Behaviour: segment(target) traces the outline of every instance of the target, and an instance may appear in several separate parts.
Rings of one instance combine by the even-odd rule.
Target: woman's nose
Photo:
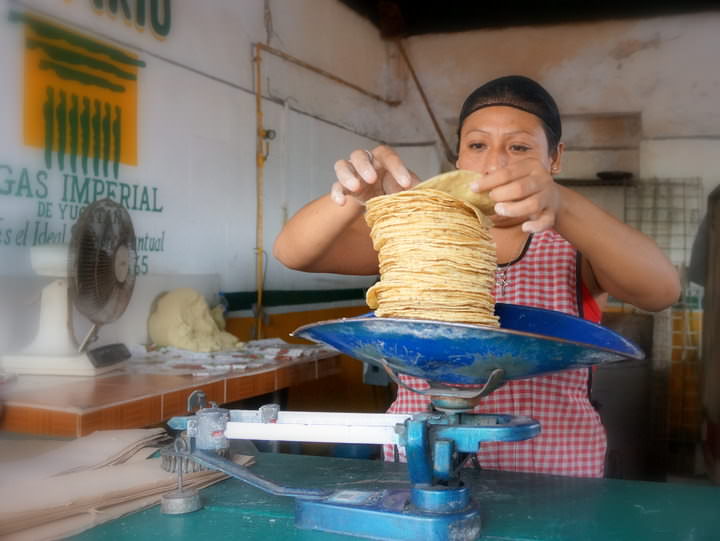
[[[486,154],[487,159],[485,165],[485,174],[488,174],[492,172],[502,168],[508,165],[509,161],[507,153],[500,149],[494,149]]]

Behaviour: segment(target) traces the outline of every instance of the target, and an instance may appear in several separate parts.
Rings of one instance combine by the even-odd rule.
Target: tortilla
[[[487,216],[495,214],[494,208],[495,203],[490,197],[487,192],[474,192],[469,188],[472,182],[481,178],[480,174],[472,171],[464,170],[456,170],[433,177],[415,186],[413,189],[433,189],[442,191],[470,204],[474,206]]]
[[[381,280],[367,291],[367,303],[381,317],[415,318],[498,326],[498,320],[494,313],[494,297],[496,262],[495,246],[489,231],[490,222],[479,208],[453,195],[426,185],[422,188],[372,198],[367,202],[365,218],[370,227],[373,245],[378,252]]]

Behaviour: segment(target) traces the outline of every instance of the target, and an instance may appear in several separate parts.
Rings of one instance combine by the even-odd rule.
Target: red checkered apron
[[[606,436],[599,416],[590,403],[588,396],[588,369],[574,369],[555,374],[510,382],[483,399],[474,411],[478,413],[499,413],[532,417],[540,422],[542,429],[540,436],[521,442],[490,442],[482,444],[478,453],[478,458],[482,467],[489,469],[553,474],[582,477],[603,477],[606,446]],[[555,231],[546,231],[532,236],[523,254],[509,265],[505,277],[507,281],[504,294],[498,285],[495,292],[497,301],[554,310],[575,315],[579,314],[577,295],[580,280],[577,265],[577,251]],[[431,410],[428,397],[399,388],[397,398],[388,411],[390,413],[413,413]],[[402,375],[402,380],[412,388],[427,389],[429,385],[423,380]],[[394,446],[385,445],[385,460],[394,460]],[[399,448],[400,460],[405,461],[404,450]]]

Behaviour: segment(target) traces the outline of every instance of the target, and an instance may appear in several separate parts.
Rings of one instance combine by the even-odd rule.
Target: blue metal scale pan
[[[496,312],[500,320],[500,328],[475,325],[424,320],[375,317],[371,314],[354,318],[345,318],[314,323],[298,328],[292,335],[329,345],[350,356],[381,367],[386,363],[394,371],[432,381],[455,384],[484,384],[495,369],[503,369],[505,379],[520,379],[564,370],[614,362],[626,359],[644,359],[644,354],[637,345],[603,326],[560,312],[509,304],[496,303]]]

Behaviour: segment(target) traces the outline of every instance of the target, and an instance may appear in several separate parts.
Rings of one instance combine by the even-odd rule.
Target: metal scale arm
[[[326,498],[332,494],[332,490],[296,488],[280,485],[255,474],[245,467],[222,457],[229,448],[229,443],[226,433],[228,423],[231,417],[231,412],[212,403],[210,407],[205,407],[206,399],[204,391],[194,391],[188,398],[188,410],[192,411],[196,406],[200,408],[193,416],[173,417],[168,422],[169,427],[178,431],[186,431],[189,438],[189,446],[175,445],[172,450],[168,449],[164,453],[194,461],[209,469],[220,471],[264,491],[275,495],[309,499],[319,499]],[[260,422],[276,423],[279,409],[276,405],[264,406],[256,412],[252,412]]]
[[[429,413],[413,415],[361,414],[301,412],[280,412],[273,406],[268,416],[266,406],[257,411],[229,410],[213,407],[199,409],[194,416],[172,418],[169,424],[174,429],[186,429],[190,440],[189,448],[177,447],[172,453],[224,473],[271,494],[296,498],[296,524],[302,528],[339,532],[377,539],[425,539],[443,541],[454,539],[475,539],[480,533],[480,516],[470,497],[470,491],[455,478],[460,453],[476,452],[481,441],[510,441],[529,438],[539,433],[539,425],[532,419],[498,415]],[[301,488],[284,486],[254,474],[248,469],[220,456],[233,438],[333,442],[394,443],[406,448],[411,485],[407,489],[384,490],[362,490]]]
[[[199,449],[195,449],[180,455],[193,460],[210,469],[220,471],[259,489],[274,495],[292,497],[310,500],[328,499],[335,491],[327,489],[297,488],[280,485],[257,475],[253,474],[248,468],[235,463],[212,452]]]

